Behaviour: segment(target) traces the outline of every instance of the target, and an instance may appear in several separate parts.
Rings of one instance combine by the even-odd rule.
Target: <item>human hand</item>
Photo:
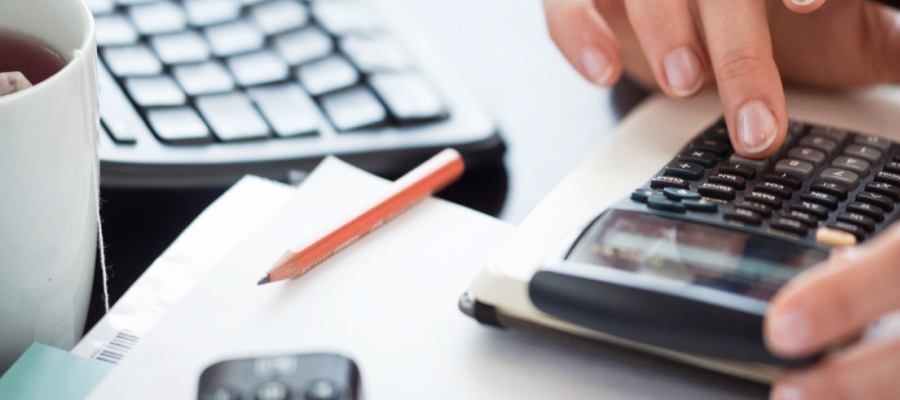
[[[678,0],[543,0],[550,34],[568,61],[589,81],[602,86],[611,86],[624,71],[647,88],[657,86],[671,97],[684,98],[696,95],[705,84],[717,82],[725,117],[736,152],[745,157],[764,158],[775,152],[783,142],[787,127],[787,116],[782,81],[803,85],[830,88],[852,88],[900,80],[900,14],[891,9],[861,0]]]
[[[764,330],[767,345],[772,352],[787,357],[809,355],[854,339],[873,320],[893,310],[900,309],[900,224],[895,224],[870,241],[860,246],[836,250],[827,261],[806,271],[787,284],[773,299],[766,318]],[[774,386],[772,398],[778,400],[885,399],[900,399],[900,334],[889,338],[862,341],[828,355],[821,362],[807,370],[788,372],[778,379]]]

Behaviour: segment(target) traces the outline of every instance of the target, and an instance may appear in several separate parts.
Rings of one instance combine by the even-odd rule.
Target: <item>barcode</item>
[[[118,364],[126,354],[137,342],[140,338],[139,334],[130,331],[124,330],[117,333],[115,337],[101,349],[101,350],[94,358],[98,360],[114,364]]]

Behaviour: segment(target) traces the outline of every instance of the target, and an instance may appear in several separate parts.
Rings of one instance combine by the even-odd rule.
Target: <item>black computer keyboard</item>
[[[291,170],[307,171],[325,155],[334,154],[371,171],[388,175],[404,171],[446,146],[459,148],[469,164],[501,160],[504,147],[493,122],[426,41],[403,21],[376,3],[359,0],[85,0],[95,17],[100,63],[99,79],[102,134],[100,149],[102,184],[109,187],[209,187],[229,185],[247,172],[285,181]]]

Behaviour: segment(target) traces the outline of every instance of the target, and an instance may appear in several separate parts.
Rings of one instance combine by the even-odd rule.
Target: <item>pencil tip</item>
[[[271,282],[269,276],[267,275],[258,281],[258,285],[262,285]]]

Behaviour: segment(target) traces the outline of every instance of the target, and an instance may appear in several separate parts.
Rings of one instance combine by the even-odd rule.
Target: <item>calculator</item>
[[[744,158],[733,152],[724,120],[719,120],[698,135],[641,187],[583,225],[567,239],[532,278],[528,287],[530,299],[540,310],[557,318],[608,334],[672,350],[710,357],[785,366],[804,366],[816,360],[816,356],[788,360],[769,353],[763,341],[763,321],[770,300],[785,283],[806,268],[826,260],[831,248],[854,245],[872,237],[896,219],[900,194],[900,158],[897,144],[882,137],[791,120],[783,146],[771,157],[759,160]]]

